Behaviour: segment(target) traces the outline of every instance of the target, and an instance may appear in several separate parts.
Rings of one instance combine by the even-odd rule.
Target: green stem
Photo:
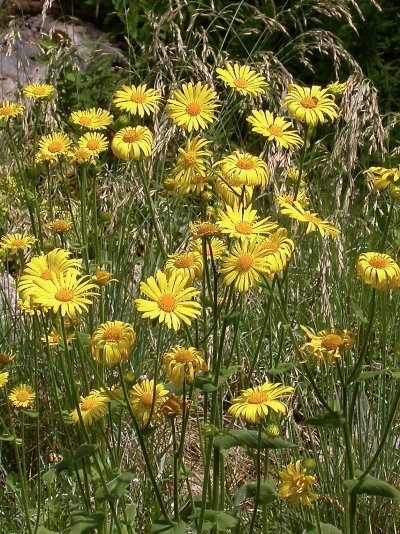
[[[262,430],[262,423],[260,422],[259,424],[257,445],[256,468],[256,490],[254,500],[254,508],[252,516],[250,525],[249,534],[253,534],[256,520],[259,500],[260,496],[261,482],[261,452]]]

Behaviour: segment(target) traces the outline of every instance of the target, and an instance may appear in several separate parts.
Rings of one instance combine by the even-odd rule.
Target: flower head
[[[169,256],[164,268],[165,273],[169,278],[173,272],[184,277],[188,277],[188,285],[194,280],[201,277],[203,270],[203,260],[201,254],[196,251],[189,251],[175,254]]]
[[[373,192],[375,193],[388,187],[389,186],[394,186],[399,185],[400,177],[400,167],[391,168],[375,167],[371,167],[365,171],[366,177],[366,182],[373,184]]]
[[[328,89],[323,89],[319,86],[306,87],[302,87],[295,84],[288,85],[288,91],[283,101],[283,107],[287,107],[290,115],[300,121],[312,126],[317,126],[317,124],[325,122],[325,117],[329,118],[333,121],[337,116],[337,112],[338,108],[334,101],[334,96],[330,93]]]
[[[176,124],[189,132],[207,128],[215,119],[215,111],[219,104],[217,102],[217,94],[206,84],[204,85],[199,82],[195,85],[192,83],[182,84],[181,89],[174,91],[166,106],[166,110],[171,120]]]
[[[78,140],[78,144],[81,149],[84,149],[89,151],[92,157],[97,158],[101,152],[107,151],[108,147],[108,140],[103,134],[95,132],[88,132],[81,136]]]
[[[169,352],[164,355],[164,362],[168,379],[172,380],[173,384],[177,387],[181,387],[185,379],[188,384],[193,384],[196,372],[204,372],[208,370],[208,366],[204,360],[202,353],[193,347],[185,348],[179,345],[172,348]]]
[[[139,422],[146,423],[150,420],[154,421],[160,418],[160,409],[166,401],[169,393],[165,388],[163,383],[157,384],[154,390],[154,380],[150,381],[146,379],[132,387],[130,391],[130,403],[134,416]]]
[[[129,86],[123,85],[121,89],[115,92],[113,100],[113,104],[122,111],[126,111],[134,115],[138,115],[143,118],[145,115],[149,115],[155,112],[159,107],[160,95],[159,91],[151,88],[148,89],[146,84],[135,86],[133,85]]]
[[[388,291],[400,287],[400,266],[388,255],[377,252],[367,252],[359,255],[356,264],[356,270],[358,275],[364,283],[369,285],[375,289],[382,291]]]
[[[226,211],[219,210],[219,218],[217,223],[220,228],[222,233],[237,238],[244,240],[247,239],[253,240],[263,236],[268,235],[277,227],[276,223],[270,221],[268,217],[258,221],[257,211],[252,209],[251,205],[244,209],[237,203],[233,208],[230,206],[226,206]]]
[[[19,408],[28,408],[32,406],[34,402],[36,395],[34,391],[30,385],[22,384],[12,389],[8,397],[14,407]]]
[[[278,228],[275,232],[265,239],[259,241],[260,247],[264,252],[266,257],[265,260],[269,268],[270,274],[274,274],[284,270],[294,251],[294,243],[291,239],[287,237],[287,230],[284,228]]]
[[[35,83],[25,87],[23,90],[23,94],[27,97],[33,99],[50,99],[54,94],[55,89],[54,86],[47,84],[41,84]]]
[[[219,75],[218,78],[225,82],[230,87],[234,89],[238,92],[244,95],[256,95],[264,93],[264,89],[269,86],[264,77],[246,65],[242,66],[238,64],[233,64],[227,63],[224,68],[217,68],[216,71]]]
[[[276,203],[280,206],[287,204],[293,205],[296,200],[304,209],[307,205],[308,201],[308,199],[304,191],[300,190],[300,192],[299,190],[296,199],[294,195],[295,194],[285,193],[287,192],[282,192],[278,195],[276,195],[275,200]]]
[[[216,237],[212,237],[207,240],[196,239],[191,242],[189,246],[190,250],[198,252],[204,258],[204,252],[207,259],[219,260],[225,252],[226,248],[224,241]]]
[[[68,153],[68,160],[72,163],[74,163],[78,165],[82,165],[87,163],[95,165],[98,159],[98,156],[93,154],[91,151],[86,148],[78,146],[74,146]]]
[[[67,154],[72,141],[68,136],[62,133],[53,133],[48,135],[42,136],[39,142],[38,147],[39,149],[36,155],[36,161],[47,161],[52,162],[57,161],[59,157]]]
[[[62,219],[55,219],[55,220],[48,223],[46,224],[47,228],[57,234],[63,234],[67,232],[71,229],[72,225],[73,224],[69,221]]]
[[[69,119],[72,123],[91,130],[103,130],[113,122],[113,116],[106,110],[99,108],[91,108],[89,109],[76,111],[71,113]]]
[[[292,126],[291,122],[285,121],[283,117],[274,117],[272,112],[260,110],[252,110],[252,116],[247,117],[247,121],[252,125],[252,131],[260,134],[267,138],[267,140],[275,142],[279,147],[291,149],[301,147],[304,142],[296,130],[290,129]]]
[[[213,154],[205,148],[211,142],[199,136],[193,138],[188,140],[184,148],[179,148],[178,161],[172,172],[174,180],[179,183],[190,183],[193,178],[198,174],[206,176],[206,158],[210,157]]]
[[[117,282],[117,280],[112,278],[112,273],[104,269],[97,268],[94,276],[92,276],[92,280],[100,286],[105,286],[111,284],[111,282]]]
[[[266,261],[266,254],[262,247],[255,241],[246,240],[237,242],[233,245],[232,249],[222,260],[222,265],[221,272],[224,276],[224,284],[229,285],[233,284],[235,289],[240,292],[244,292],[259,285],[262,278],[261,274],[269,274],[270,269]]]
[[[8,120],[22,114],[24,109],[24,105],[20,103],[7,101],[0,102],[0,121],[8,122]]]
[[[300,363],[306,363],[311,355],[319,361],[325,361],[329,364],[335,363],[335,360],[340,360],[345,350],[351,350],[354,344],[355,335],[347,330],[340,330],[333,328],[327,328],[314,334],[311,330],[304,326],[300,326],[307,338],[307,342],[301,347],[301,351],[304,355],[304,359]]]
[[[42,343],[46,345],[51,348],[53,348],[62,345],[64,341],[63,336],[63,335],[58,332],[54,327],[49,333],[42,337],[41,338]],[[75,335],[72,333],[67,333],[66,336],[66,342],[69,343],[74,339],[75,339]]]
[[[127,161],[128,160],[136,160],[150,157],[152,150],[153,139],[154,139],[152,132],[146,126],[138,126],[134,127],[129,127],[123,128],[116,133],[111,144],[111,150],[117,158]]]
[[[307,176],[307,174],[303,169],[300,176],[300,171],[301,170],[296,167],[290,167],[286,170],[286,174],[287,180],[295,183],[301,180]]]
[[[9,251],[12,255],[20,251],[24,251],[30,248],[32,244],[34,244],[36,240],[34,236],[18,233],[13,234],[7,234],[1,237],[0,244],[2,250]]]
[[[316,478],[310,475],[307,475],[307,470],[301,467],[301,461],[299,460],[294,463],[290,463],[284,470],[278,472],[281,481],[278,487],[278,494],[281,499],[287,499],[291,504],[299,505],[312,506],[312,502],[318,499],[318,495],[314,494],[311,489],[316,483]]]
[[[244,207],[248,207],[252,200],[255,187],[251,186],[239,185],[237,176],[231,175],[233,176],[222,176],[215,181],[214,191],[222,197],[227,205],[234,207],[240,202]]]
[[[330,222],[322,219],[315,213],[305,210],[298,201],[294,201],[293,204],[282,204],[281,212],[291,218],[309,224],[307,225],[306,234],[307,234],[313,231],[318,230],[323,238],[326,235],[336,238],[340,235],[340,231]]]
[[[0,372],[0,389],[4,387],[7,383],[8,382],[9,372],[5,371],[6,372]]]
[[[97,390],[92,390],[87,397],[80,396],[79,410],[83,423],[85,427],[90,426],[95,422],[101,419],[107,412],[110,399],[104,392]],[[70,414],[70,419],[77,425],[80,421],[78,409],[74,409]]]
[[[248,153],[237,150],[236,151],[218,162],[223,177],[227,180],[230,185],[236,184],[234,185],[266,186],[269,180],[270,174],[268,166],[261,158],[252,155]]]
[[[251,423],[258,423],[268,415],[270,409],[278,413],[285,413],[287,409],[286,405],[278,399],[289,397],[295,388],[288,386],[284,386],[280,383],[268,383],[248,389],[242,390],[240,396],[232,400],[232,404],[227,413],[236,418],[242,418]]]
[[[210,237],[219,235],[221,232],[218,226],[211,222],[207,221],[201,222],[203,221],[196,221],[189,224],[189,229],[191,236],[195,239],[206,239]]]
[[[180,328],[182,320],[185,324],[190,325],[192,319],[198,317],[201,313],[201,305],[191,300],[201,292],[191,287],[187,287],[189,277],[183,277],[173,271],[168,279],[162,271],[157,271],[156,278],[152,277],[148,278],[146,282],[141,282],[140,289],[151,300],[139,299],[135,299],[135,304],[138,311],[142,313],[143,318],[155,319],[158,318],[159,322],[165,322],[168,328],[172,328],[176,331]]]
[[[127,360],[132,347],[136,339],[136,334],[132,326],[128,323],[120,321],[109,321],[99,326],[92,336],[91,347],[92,356],[94,360],[104,365],[111,366]]]

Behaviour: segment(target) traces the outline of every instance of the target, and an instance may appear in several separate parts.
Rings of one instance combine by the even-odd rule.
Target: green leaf
[[[396,379],[400,379],[400,370],[397,369],[392,371],[391,372],[392,377]]]
[[[369,371],[361,372],[357,379],[354,381],[363,381],[369,379],[374,378],[387,372],[386,370],[379,370],[375,371]]]
[[[72,520],[70,533],[73,534],[92,534],[95,529],[101,530],[104,520],[104,514],[101,512],[96,512],[92,514],[87,514],[80,512]]]
[[[16,441],[14,442],[18,445],[20,445],[22,444],[22,440],[20,438],[16,438],[14,435],[8,434],[4,434],[0,436],[0,441],[12,442]]]
[[[24,415],[29,417],[32,418],[37,418],[39,416],[39,412],[30,410],[20,410],[20,413],[24,414]]]
[[[178,523],[173,523],[172,525],[162,520],[152,524],[151,534],[185,534],[187,525],[183,520]]]
[[[279,363],[276,368],[272,368],[268,370],[268,374],[272,376],[286,373],[296,367],[296,364],[292,363]]]
[[[72,472],[74,467],[71,453],[68,449],[64,449],[63,454],[63,459],[54,466],[55,471],[58,473],[63,472],[61,471],[66,470],[70,473]]]
[[[95,497],[98,502],[102,502],[107,500],[111,501],[119,498],[130,484],[137,471],[138,470],[130,469],[122,473],[112,480],[107,484],[107,491],[103,488],[99,488],[96,493]]]
[[[277,497],[275,481],[272,479],[268,479],[261,482],[260,487],[259,500],[259,504],[266,504],[274,501]],[[256,481],[252,481],[243,485],[236,494],[235,499],[235,506],[237,507],[245,500],[249,498],[255,499],[256,490]]]
[[[76,452],[73,457],[73,461],[76,462],[82,459],[83,458],[91,456],[99,447],[99,446],[100,445],[96,444],[85,443],[80,446]]]
[[[57,532],[52,530],[50,530],[46,528],[43,526],[39,526],[37,530],[36,529],[36,534],[57,534]]]
[[[341,530],[330,524],[322,523],[319,524],[320,528],[320,532],[318,529],[318,526],[310,524],[306,526],[306,528],[303,532],[303,534],[320,534],[318,533],[325,534],[343,534]]]
[[[362,471],[356,470],[355,474],[356,478],[352,480],[345,480],[344,484],[349,493],[354,495],[363,494],[373,496],[379,496],[399,500],[400,498],[400,490],[388,483],[384,481],[369,475],[366,476],[360,485],[358,478],[362,475]]]
[[[363,311],[359,305],[355,300],[352,300],[351,306],[352,306],[353,311],[359,320],[363,323],[368,324],[369,320],[368,319],[365,315]]]
[[[55,468],[52,468],[44,474],[42,478],[44,483],[47,485],[48,485],[52,482],[57,478],[57,474],[55,470]]]
[[[328,412],[317,416],[311,417],[305,420],[304,424],[310,426],[330,428],[338,428],[342,426],[345,421],[342,411],[337,411],[333,412]]]
[[[223,435],[216,436],[213,440],[213,447],[220,449],[228,449],[239,446],[245,446],[256,449],[258,446],[258,431],[250,430],[231,430]],[[279,437],[273,438],[269,438],[266,434],[262,433],[261,436],[261,449],[271,449],[294,448],[298,445],[286,441]]]
[[[204,518],[205,522],[203,526],[203,533],[214,529],[215,532],[226,532],[227,530],[235,527],[238,521],[231,515],[225,512],[212,510],[205,510]],[[190,516],[191,519],[198,519],[201,514],[201,510],[196,510],[195,514]]]

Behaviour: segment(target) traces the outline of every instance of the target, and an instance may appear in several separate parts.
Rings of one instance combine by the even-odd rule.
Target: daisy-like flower
[[[301,467],[301,461],[299,460],[294,463],[290,463],[284,470],[277,472],[281,481],[278,487],[278,494],[281,499],[287,499],[291,504],[308,506],[312,506],[312,502],[318,499],[318,495],[312,492],[312,486],[316,485],[316,478],[310,475],[307,475],[307,470]]]
[[[398,288],[400,285],[400,266],[388,255],[377,252],[367,252],[359,255],[356,264],[356,270],[358,275],[364,283],[369,285],[373,288],[382,291],[387,291]]]
[[[94,155],[91,151],[84,147],[76,146],[71,149],[68,153],[67,157],[68,157],[69,162],[74,163],[78,165],[82,165],[87,163],[95,165],[99,157]]]
[[[166,401],[169,393],[165,388],[163,383],[157,384],[154,391],[154,380],[150,381],[146,379],[132,387],[130,391],[130,404],[135,418],[140,422],[146,424],[149,420],[156,421],[161,416],[160,409]]]
[[[211,182],[215,180],[215,177],[213,173],[207,170],[203,173],[197,173],[193,175],[189,182],[188,181],[176,178],[172,178],[173,184],[173,190],[178,192],[179,196],[183,196],[190,193],[194,193],[198,195],[204,192],[206,193],[210,191],[212,187]]]
[[[189,223],[189,229],[191,236],[195,239],[205,239],[210,237],[219,235],[221,232],[217,225],[209,221],[194,221],[193,223]]]
[[[111,282],[116,282],[119,280],[111,278],[113,277],[112,273],[104,269],[97,268],[94,276],[92,276],[92,280],[100,286],[105,286],[111,284]]]
[[[38,144],[39,149],[36,155],[36,161],[48,161],[50,162],[57,161],[59,157],[67,154],[69,150],[70,146],[72,142],[70,138],[65,134],[61,133],[53,133],[48,135],[42,136]]]
[[[242,240],[249,239],[253,240],[263,236],[268,235],[277,228],[277,224],[269,220],[269,217],[258,221],[257,211],[252,209],[252,206],[250,205],[244,209],[237,203],[233,208],[230,206],[226,206],[226,212],[219,210],[219,218],[217,223],[220,228],[222,233]]]
[[[226,177],[222,178],[218,178],[215,182],[214,191],[223,198],[226,204],[233,207],[238,203],[239,199],[242,205],[246,207],[251,203],[253,196],[254,192],[254,188],[251,186],[238,185],[237,180],[234,176],[230,177]]]
[[[224,276],[224,284],[229,285],[233,284],[236,291],[240,292],[244,292],[250,289],[258,286],[262,279],[262,274],[269,274],[270,269],[266,261],[266,254],[262,247],[255,241],[246,240],[242,242],[238,242],[234,244],[232,249],[222,260],[222,265],[221,272]]]
[[[304,191],[300,190],[297,195],[297,196],[296,200],[294,194],[288,194],[285,192],[279,193],[281,194],[275,196],[275,201],[279,206],[283,206],[284,204],[288,204],[292,205],[295,201],[295,200],[304,208],[306,207],[308,200],[308,199]]]
[[[391,185],[399,185],[400,177],[400,167],[391,168],[375,167],[371,167],[364,172],[366,175],[366,182],[373,184],[373,192],[375,193],[380,190],[384,189]]]
[[[338,98],[343,95],[347,88],[347,82],[340,83],[339,81],[329,83],[326,88],[328,92],[329,93],[330,93],[336,98]]]
[[[19,408],[28,408],[32,406],[35,401],[36,395],[33,389],[28,384],[22,384],[12,389],[8,397],[14,407]]]
[[[25,87],[23,90],[23,94],[27,97],[33,99],[50,99],[54,94],[55,89],[53,85],[45,84],[34,83]]]
[[[0,372],[0,389],[4,387],[7,383],[8,382],[9,372],[5,371],[6,372]]]
[[[182,413],[183,405],[183,401],[182,397],[172,394],[171,393],[167,400],[162,406],[159,411],[164,416],[169,418],[178,416]],[[192,403],[192,402],[187,400],[185,402],[185,410],[188,411]]]
[[[301,170],[296,167],[291,167],[286,170],[286,176],[287,180],[295,183],[301,180],[307,176],[307,174],[303,169],[300,177],[300,171]]]
[[[269,268],[270,274],[275,274],[284,270],[293,253],[295,247],[293,241],[287,237],[287,230],[284,228],[279,228],[267,238],[259,242],[261,248],[264,252],[266,256],[266,262]]]
[[[37,315],[38,316],[47,313],[48,308],[35,303],[33,299],[30,297],[26,299],[17,299],[16,305],[19,311],[29,316]]]
[[[23,300],[29,299],[36,289],[35,279],[47,280],[51,280],[54,273],[57,277],[62,273],[75,270],[76,273],[79,274],[80,265],[77,259],[70,259],[71,253],[62,249],[54,249],[47,254],[33,257],[26,265],[19,280],[17,288],[18,292]]]
[[[0,121],[8,122],[8,120],[22,114],[24,109],[24,105],[20,103],[8,101],[4,101],[0,103]]]
[[[35,237],[27,234],[16,233],[14,234],[7,234],[1,237],[0,244],[2,250],[9,251],[12,255],[20,251],[24,251],[30,248],[36,241]]]
[[[304,142],[296,130],[290,129],[293,125],[282,117],[274,117],[272,112],[260,110],[252,110],[252,116],[247,117],[247,121],[252,125],[252,131],[260,134],[267,138],[268,141],[274,141],[279,147],[291,149],[301,147]]]
[[[133,115],[138,115],[143,118],[146,115],[150,115],[159,109],[159,102],[161,98],[159,91],[151,88],[148,89],[146,84],[135,86],[133,85],[129,86],[123,85],[121,89],[115,92],[113,100],[113,104],[118,108],[123,111],[129,112]]]
[[[211,89],[207,84],[204,85],[199,82],[195,85],[192,83],[183,84],[181,89],[174,91],[171,99],[168,99],[166,110],[171,120],[176,124],[189,132],[208,128],[209,124],[215,121],[215,109],[219,106],[216,92]]]
[[[100,153],[106,151],[108,148],[108,140],[103,134],[94,132],[88,132],[83,135],[78,139],[78,143],[79,147],[88,150],[91,154],[92,157],[98,157]]]
[[[63,234],[67,232],[71,229],[72,225],[73,224],[69,221],[61,219],[54,219],[56,220],[50,222],[46,224],[46,227],[53,232],[57,234]]]
[[[287,94],[283,101],[282,107],[287,108],[290,115],[300,121],[312,126],[316,126],[320,123],[325,122],[325,116],[333,121],[337,116],[338,107],[334,101],[335,99],[328,89],[323,89],[319,86],[304,87],[294,84],[290,84],[287,89]]]
[[[212,237],[208,240],[196,239],[190,243],[189,248],[190,250],[195,251],[200,254],[204,257],[204,252],[207,259],[211,259],[211,258],[215,261],[220,259],[226,250],[226,246],[223,240],[216,237]]]
[[[92,130],[103,130],[113,122],[113,115],[109,111],[99,108],[90,108],[92,109],[81,110],[71,113],[69,119],[72,123],[83,127]]]
[[[205,361],[204,361],[202,353],[193,347],[185,348],[179,345],[172,348],[169,352],[164,355],[164,362],[168,379],[171,380],[176,387],[181,387],[185,379],[188,384],[193,384],[196,372],[205,372],[209,369]]]
[[[87,397],[80,396],[79,409],[83,423],[85,427],[91,426],[95,422],[101,419],[108,411],[108,404],[110,403],[110,399],[104,392],[97,390],[92,390]],[[70,419],[77,425],[80,421],[78,410],[77,408],[70,413]]]
[[[204,149],[211,142],[199,136],[197,136],[187,141],[185,148],[179,148],[178,150],[179,154],[177,163],[172,172],[173,177],[177,182],[188,183],[198,174],[202,175],[206,175],[206,158],[208,158],[212,155],[211,151]]]
[[[123,160],[136,160],[150,157],[152,150],[152,146],[154,138],[152,132],[147,127],[141,126],[123,128],[116,133],[111,144],[111,150],[116,157]]]
[[[62,316],[73,316],[77,313],[81,313],[88,310],[88,305],[93,303],[88,297],[98,296],[96,284],[90,282],[90,277],[86,276],[80,277],[74,268],[58,275],[51,271],[51,280],[45,280],[41,278],[36,278],[33,280],[36,287],[32,288],[32,295],[34,302],[52,309],[56,313],[60,312]]]
[[[168,278],[174,273],[183,277],[187,277],[189,286],[195,279],[201,278],[203,271],[203,260],[201,254],[196,251],[189,251],[175,254],[169,255],[164,268],[164,271]]]
[[[156,274],[156,278],[152,277],[148,278],[146,282],[141,281],[140,290],[152,300],[139,299],[135,299],[135,304],[138,311],[142,313],[143,318],[154,319],[158,318],[159,322],[165,322],[168,328],[172,328],[176,331],[180,328],[182,320],[186,325],[191,325],[191,319],[198,317],[201,313],[201,306],[199,303],[192,301],[193,297],[199,295],[199,291],[191,287],[187,287],[189,277],[183,277],[175,272],[172,272],[169,278],[160,270]]]
[[[219,161],[216,165],[219,165],[222,175],[231,185],[232,181],[238,185],[260,186],[265,187],[269,180],[270,174],[268,166],[261,158],[252,155],[248,153],[237,150],[235,152]]]
[[[354,344],[355,337],[354,334],[347,330],[340,330],[332,328],[327,328],[314,334],[311,330],[304,326],[300,325],[308,341],[300,349],[304,355],[304,359],[299,363],[303,363],[307,362],[310,356],[314,356],[318,361],[325,361],[329,364],[335,363],[335,360],[340,360],[345,350],[351,350]]]
[[[286,406],[280,399],[289,397],[295,388],[288,386],[284,386],[280,383],[271,383],[267,382],[262,385],[247,389],[242,391],[240,396],[232,400],[232,406],[228,409],[228,414],[236,418],[242,418],[251,423],[258,423],[268,415],[270,409],[278,413],[284,413],[288,410]]]
[[[53,348],[58,346],[64,342],[63,336],[54,328],[46,335],[41,337],[41,340],[43,344],[48,345],[48,347]],[[67,343],[70,343],[75,337],[74,333],[67,333],[66,335],[66,339]]]
[[[227,86],[232,88],[244,95],[256,95],[264,93],[264,89],[269,86],[264,77],[246,65],[242,66],[238,64],[233,64],[227,63],[224,68],[217,68],[216,71],[219,75],[218,78],[225,82]]]
[[[130,324],[120,321],[109,321],[100,325],[93,334],[91,340],[91,351],[93,359],[99,363],[109,366],[112,366],[128,359],[129,354],[136,339],[136,333]]]
[[[303,222],[308,223],[306,234],[316,230],[318,230],[323,238],[327,234],[335,238],[339,236],[340,232],[331,222],[322,219],[316,214],[304,209],[299,202],[295,201],[291,204],[283,204],[282,206],[281,213],[287,215],[291,218]]]

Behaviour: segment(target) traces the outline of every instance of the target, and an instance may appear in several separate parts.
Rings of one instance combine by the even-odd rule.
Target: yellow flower
[[[111,284],[111,282],[117,282],[118,280],[112,278],[112,273],[108,271],[103,269],[97,268],[94,276],[92,276],[92,280],[100,286],[105,286]]]
[[[243,209],[238,203],[234,207],[226,206],[226,212],[219,210],[219,219],[217,223],[223,234],[227,234],[231,237],[242,239],[249,239],[253,240],[263,236],[268,235],[277,227],[276,223],[270,221],[268,217],[258,221],[257,211],[252,209],[251,205]]]
[[[207,365],[203,358],[202,354],[194,347],[185,348],[179,345],[172,348],[169,352],[164,355],[164,362],[168,379],[172,381],[175,387],[181,387],[185,379],[188,384],[193,384],[196,372],[204,372],[208,370]]]
[[[303,169],[300,177],[300,169],[299,169],[295,167],[291,167],[286,170],[286,176],[289,181],[296,182],[306,177],[307,174]]]
[[[166,401],[169,393],[165,388],[163,383],[157,384],[154,390],[154,380],[150,381],[146,379],[132,387],[130,394],[130,403],[134,416],[139,422],[146,423],[150,420],[155,422],[160,416],[160,409]]]
[[[78,140],[78,144],[81,149],[85,149],[89,151],[92,157],[98,157],[100,153],[108,149],[108,140],[103,134],[99,133],[92,132],[88,132],[81,136]]]
[[[156,278],[152,277],[148,278],[146,283],[142,281],[140,285],[140,290],[152,300],[135,299],[135,304],[138,311],[142,313],[143,318],[155,319],[158,318],[159,322],[165,322],[168,328],[172,328],[176,331],[180,328],[182,320],[185,324],[190,325],[192,319],[198,317],[201,313],[201,304],[192,301],[193,297],[197,296],[200,292],[192,287],[186,287],[190,277],[183,277],[173,272],[169,278],[161,271],[157,271]]]
[[[123,85],[121,89],[115,92],[113,100],[113,104],[122,111],[126,111],[134,115],[138,115],[143,118],[145,115],[149,115],[159,109],[159,105],[160,95],[159,91],[151,88],[148,89],[146,84],[135,86],[133,85],[129,86]]]
[[[204,256],[203,251],[203,245],[204,247],[205,257],[208,259],[219,260],[225,252],[226,248],[224,241],[216,237],[212,237],[206,241],[201,239],[196,239],[190,243],[189,248],[190,250],[195,251]]]
[[[236,151],[223,159],[217,163],[220,167],[223,178],[231,185],[241,185],[260,186],[265,187],[269,181],[270,173],[267,164],[260,158],[247,153],[236,150]]]
[[[268,141],[273,141],[280,147],[292,149],[297,147],[301,147],[304,142],[296,130],[290,129],[293,125],[280,116],[275,118],[272,112],[260,110],[252,110],[252,116],[247,117],[247,121],[252,125],[252,131],[260,134],[267,138]]]
[[[332,94],[335,98],[337,98],[343,95],[347,88],[347,82],[340,83],[337,81],[335,82],[330,83],[332,84],[328,84],[326,88],[328,92]]]
[[[259,243],[266,256],[266,262],[269,268],[270,274],[275,274],[284,270],[294,251],[294,243],[291,239],[287,237],[287,230],[284,228],[278,228],[272,235],[267,238],[260,241]]]
[[[71,229],[72,225],[73,224],[69,221],[61,219],[55,219],[55,220],[48,223],[46,224],[47,228],[54,232],[58,234],[63,234],[67,232]]]
[[[191,234],[194,239],[205,239],[210,237],[219,235],[221,232],[217,225],[209,221],[195,221],[189,224],[189,230]]]
[[[83,423],[85,427],[90,426],[95,422],[101,419],[107,412],[110,399],[104,392],[97,390],[92,390],[87,397],[80,396],[79,409]],[[77,425],[80,421],[78,410],[77,408],[70,413],[70,419]]]
[[[292,205],[288,204],[283,204],[282,207],[281,212],[291,218],[299,221],[308,223],[306,234],[316,230],[318,230],[323,238],[327,234],[335,238],[340,235],[340,231],[330,222],[322,219],[315,214],[305,210],[298,201],[294,201]]]
[[[24,105],[16,102],[5,101],[0,103],[0,122],[3,121],[8,122],[8,120],[22,114],[24,109]]]
[[[203,260],[201,254],[195,251],[189,251],[178,253],[173,255],[169,255],[164,268],[164,271],[168,278],[174,273],[183,277],[188,277],[188,284],[190,284],[197,278],[201,278],[203,271]]]
[[[231,64],[227,63],[224,68],[217,68],[216,71],[219,75],[217,77],[226,83],[230,87],[244,95],[255,95],[264,93],[264,89],[269,86],[264,77],[246,65],[242,66],[238,64]]]
[[[47,347],[53,348],[58,346],[64,342],[63,336],[54,328],[46,335],[41,337],[41,341],[45,344],[49,346]],[[67,333],[66,335],[66,339],[67,343],[70,343],[74,338],[75,340],[75,335],[72,333]]]
[[[387,291],[398,288],[400,285],[400,266],[388,255],[377,252],[367,252],[359,255],[356,264],[356,270],[358,275],[364,283],[369,285],[375,289],[382,291]]]
[[[74,268],[58,275],[51,271],[51,280],[45,280],[37,277],[32,279],[34,286],[31,291],[35,303],[51,308],[56,314],[59,310],[62,315],[74,316],[77,313],[82,313],[83,309],[87,311],[87,305],[93,303],[88,297],[98,296],[98,293],[93,289],[98,287],[89,281],[89,277],[86,276],[80,277]]]
[[[66,135],[62,133],[53,133],[48,135],[42,136],[39,142],[38,146],[39,150],[36,156],[37,161],[48,161],[50,162],[57,161],[59,157],[68,153],[69,148],[71,144],[71,139]]]
[[[48,312],[48,308],[34,303],[33,298],[30,297],[26,299],[18,299],[16,303],[19,310],[23,313],[30,316],[36,315],[40,315]]]
[[[327,328],[318,332],[315,334],[305,326],[300,325],[300,327],[304,332],[308,340],[301,348],[302,353],[304,353],[304,358],[300,363],[306,363],[311,355],[320,361],[325,361],[329,364],[335,363],[335,359],[340,360],[345,350],[351,350],[354,344],[355,335],[347,330],[340,330],[332,328]]]
[[[75,124],[93,130],[100,130],[104,129],[108,126],[113,122],[113,116],[106,110],[99,108],[90,108],[92,109],[81,110],[74,112],[72,112],[69,118],[70,121]]]
[[[398,185],[400,178],[400,167],[391,168],[375,167],[371,167],[364,172],[366,175],[366,183],[372,183],[373,187],[373,192],[375,193],[380,190],[382,190],[392,185]]]
[[[22,384],[12,389],[8,397],[14,407],[19,408],[28,408],[32,406],[36,397],[34,390],[30,386],[25,384]]]
[[[86,163],[95,164],[98,159],[98,156],[93,154],[91,151],[83,147],[78,146],[72,148],[72,150],[68,152],[68,159],[71,163],[75,163],[81,165]]]
[[[179,148],[178,150],[179,154],[177,163],[172,172],[173,177],[175,181],[190,183],[193,178],[198,174],[205,175],[206,173],[206,158],[210,157],[212,154],[209,150],[205,150],[205,147],[211,142],[198,136],[197,136],[187,141],[185,148]]]
[[[232,249],[222,260],[222,265],[221,272],[224,276],[224,284],[229,285],[233,284],[236,291],[240,292],[244,292],[259,285],[262,279],[262,274],[269,274],[270,269],[266,261],[266,253],[256,241],[248,241],[238,242],[234,244]]]
[[[334,96],[330,93],[328,89],[323,89],[319,86],[306,87],[302,87],[295,84],[288,85],[288,91],[283,101],[283,107],[287,108],[291,116],[302,122],[312,126],[317,126],[317,124],[325,122],[325,115],[333,121],[337,116],[337,112],[338,108],[334,101]]]
[[[12,254],[29,249],[36,240],[34,236],[18,233],[13,234],[7,234],[1,237],[0,244],[2,250],[8,251]]]
[[[276,195],[275,200],[275,201],[279,206],[283,206],[285,204],[289,204],[291,205],[295,202],[295,198],[293,194],[289,194],[285,192],[280,193],[282,194]],[[297,195],[296,201],[304,208],[308,205],[307,204],[308,199],[304,191],[300,190]]]
[[[312,506],[312,502],[318,499],[318,495],[314,494],[311,489],[316,483],[316,478],[310,475],[307,475],[307,470],[301,467],[301,461],[299,460],[294,463],[290,463],[284,470],[277,472],[281,481],[278,487],[278,494],[281,499],[287,499],[292,504],[299,505]]]
[[[0,372],[0,389],[4,387],[7,383],[8,382],[9,372],[5,371],[6,372]]]
[[[238,185],[237,177],[234,176],[230,177],[218,178],[215,183],[214,188],[215,192],[220,195],[229,206],[234,207],[238,203],[239,199],[243,206],[246,207],[251,203],[253,196],[254,192],[254,188],[252,186],[248,186]]]
[[[207,128],[215,119],[215,110],[219,105],[217,102],[217,94],[206,84],[204,85],[199,82],[195,85],[192,83],[183,84],[181,89],[173,92],[171,99],[168,99],[166,110],[171,120],[176,124],[189,132]]]
[[[213,173],[207,170],[203,173],[197,173],[191,177],[190,181],[188,182],[179,178],[172,179],[173,185],[173,190],[176,190],[180,196],[183,196],[190,193],[200,194],[204,191],[206,193],[210,191],[211,187],[211,183],[215,178]]]
[[[154,139],[152,132],[146,127],[142,126],[137,126],[135,127],[127,127],[120,130],[115,134],[111,144],[111,150],[117,158],[127,161],[128,160],[137,160],[143,157],[146,158],[150,157],[152,150],[153,139]]]
[[[284,386],[280,383],[268,383],[248,389],[242,390],[240,396],[232,400],[232,406],[228,409],[228,414],[236,418],[242,418],[251,423],[258,423],[268,415],[270,409],[278,413],[285,413],[287,409],[286,405],[278,399],[287,398],[294,391],[294,387]]]
[[[112,366],[128,359],[132,347],[136,339],[136,334],[132,326],[128,323],[120,321],[109,321],[99,326],[92,336],[91,347],[92,358],[99,363],[109,366]]]
[[[35,83],[25,87],[23,90],[23,94],[27,97],[33,99],[47,99],[51,98],[54,94],[55,89],[54,86],[47,84],[41,84]]]

